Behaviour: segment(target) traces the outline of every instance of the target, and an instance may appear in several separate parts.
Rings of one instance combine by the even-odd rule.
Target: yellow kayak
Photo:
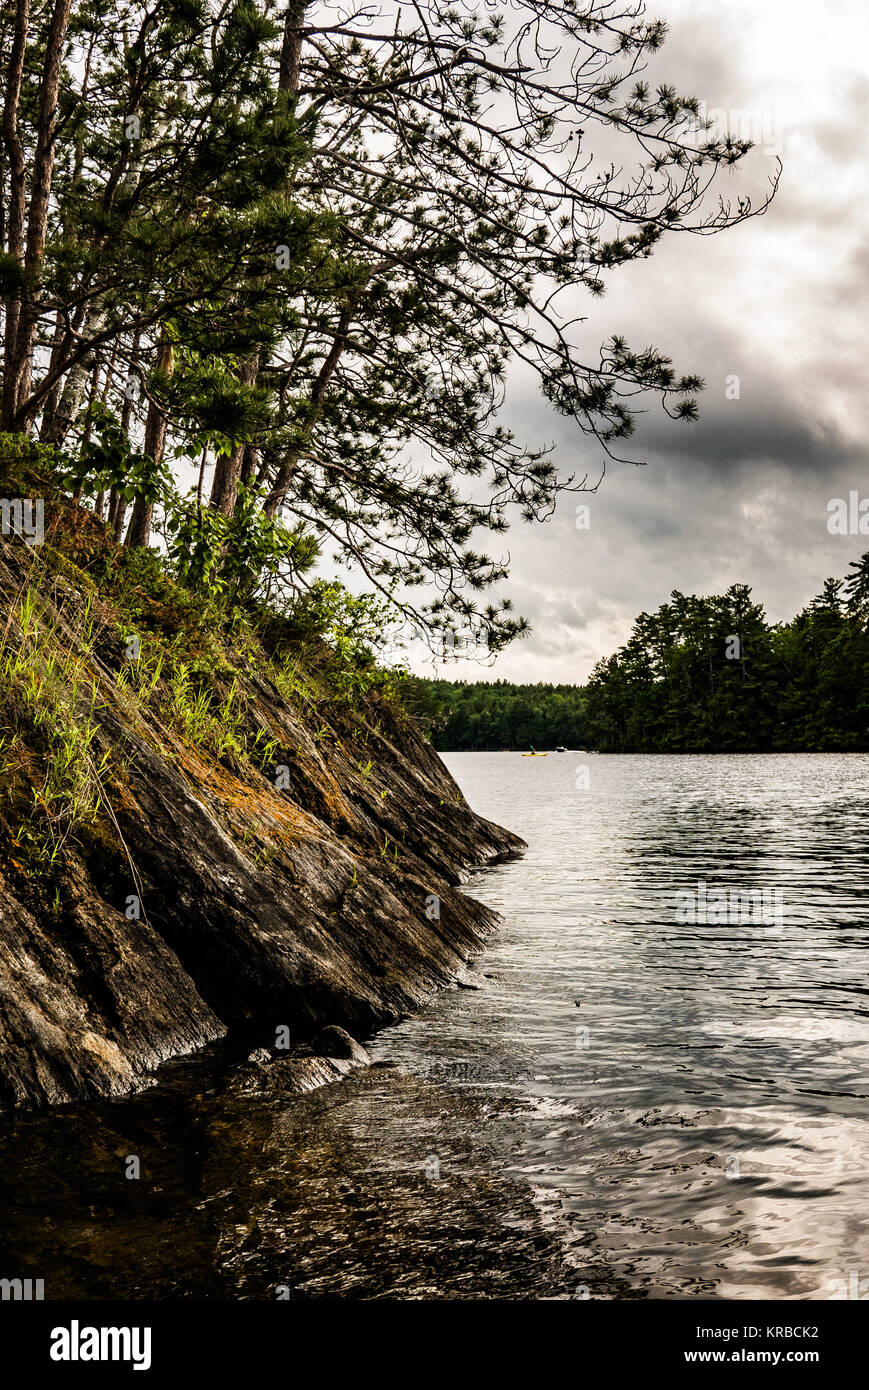
[[[548,756],[548,753],[525,753],[520,756],[533,757],[544,757]]]

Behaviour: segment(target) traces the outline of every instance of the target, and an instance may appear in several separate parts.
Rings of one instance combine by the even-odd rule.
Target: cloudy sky
[[[611,465],[595,497],[567,496],[548,526],[515,525],[505,539],[512,561],[508,591],[535,628],[531,638],[513,644],[489,670],[457,662],[440,671],[455,678],[582,682],[597,659],[610,653],[627,637],[634,615],[663,603],[674,588],[691,593],[718,592],[735,582],[748,582],[772,621],[790,617],[818,591],[826,575],[839,574],[869,546],[869,537],[829,535],[826,503],[855,489],[869,497],[866,457],[869,360],[869,202],[869,3],[853,0],[650,0],[648,14],[667,19],[672,33],[648,75],[704,100],[709,111],[729,112],[732,129],[759,142],[746,163],[727,175],[734,193],[763,181],[780,152],[785,168],[778,197],[767,215],[715,238],[672,236],[652,258],[613,274],[602,302],[584,304],[589,359],[595,359],[599,342],[618,331],[637,348],[651,343],[672,357],[679,372],[696,372],[706,380],[699,424],[671,422],[652,402],[630,446],[645,467]],[[601,454],[516,380],[508,412],[526,439],[556,442],[562,469],[597,476]],[[590,504],[590,530],[576,530],[575,507]],[[726,381],[739,377],[739,399],[726,398]]]

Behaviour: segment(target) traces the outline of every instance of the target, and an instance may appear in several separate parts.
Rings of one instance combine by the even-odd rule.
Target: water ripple
[[[504,914],[504,928],[477,969],[488,978],[481,993],[443,996],[423,1014],[382,1034],[376,1050],[420,1075],[438,1063],[440,1085],[500,1095],[523,1127],[520,1153],[511,1129],[510,1170],[558,1205],[565,1242],[594,1252],[618,1280],[622,1297],[828,1298],[852,1272],[869,1273],[869,1182],[863,1157],[869,1144],[869,1043],[866,964],[869,933],[869,756],[858,755],[601,757],[566,753],[531,762],[509,754],[453,754],[446,760],[474,809],[520,832],[530,844],[525,858],[475,874],[467,890]],[[701,903],[724,889],[704,916]]]

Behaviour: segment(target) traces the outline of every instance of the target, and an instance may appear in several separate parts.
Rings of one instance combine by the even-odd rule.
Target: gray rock
[[[366,1050],[344,1029],[335,1025],[330,1025],[320,1031],[312,1043],[312,1050],[319,1056],[349,1060],[359,1065],[369,1065],[370,1059]]]

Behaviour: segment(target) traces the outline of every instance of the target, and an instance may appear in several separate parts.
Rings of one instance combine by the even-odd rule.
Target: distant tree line
[[[411,678],[405,682],[405,701],[431,731],[433,745],[441,751],[563,746],[609,752],[869,751],[869,551],[841,578],[827,578],[819,595],[789,623],[768,624],[762,606],[753,601],[749,586],[736,584],[717,597],[688,596],[677,591],[653,613],[640,613],[627,644],[596,666],[586,686],[465,682]]]
[[[483,751],[534,747],[546,750],[561,745],[571,749],[581,747],[584,721],[584,691],[578,686],[545,684],[521,685],[500,680],[490,683],[424,679],[411,676],[404,681],[403,701],[429,732],[434,747],[439,751]]]

